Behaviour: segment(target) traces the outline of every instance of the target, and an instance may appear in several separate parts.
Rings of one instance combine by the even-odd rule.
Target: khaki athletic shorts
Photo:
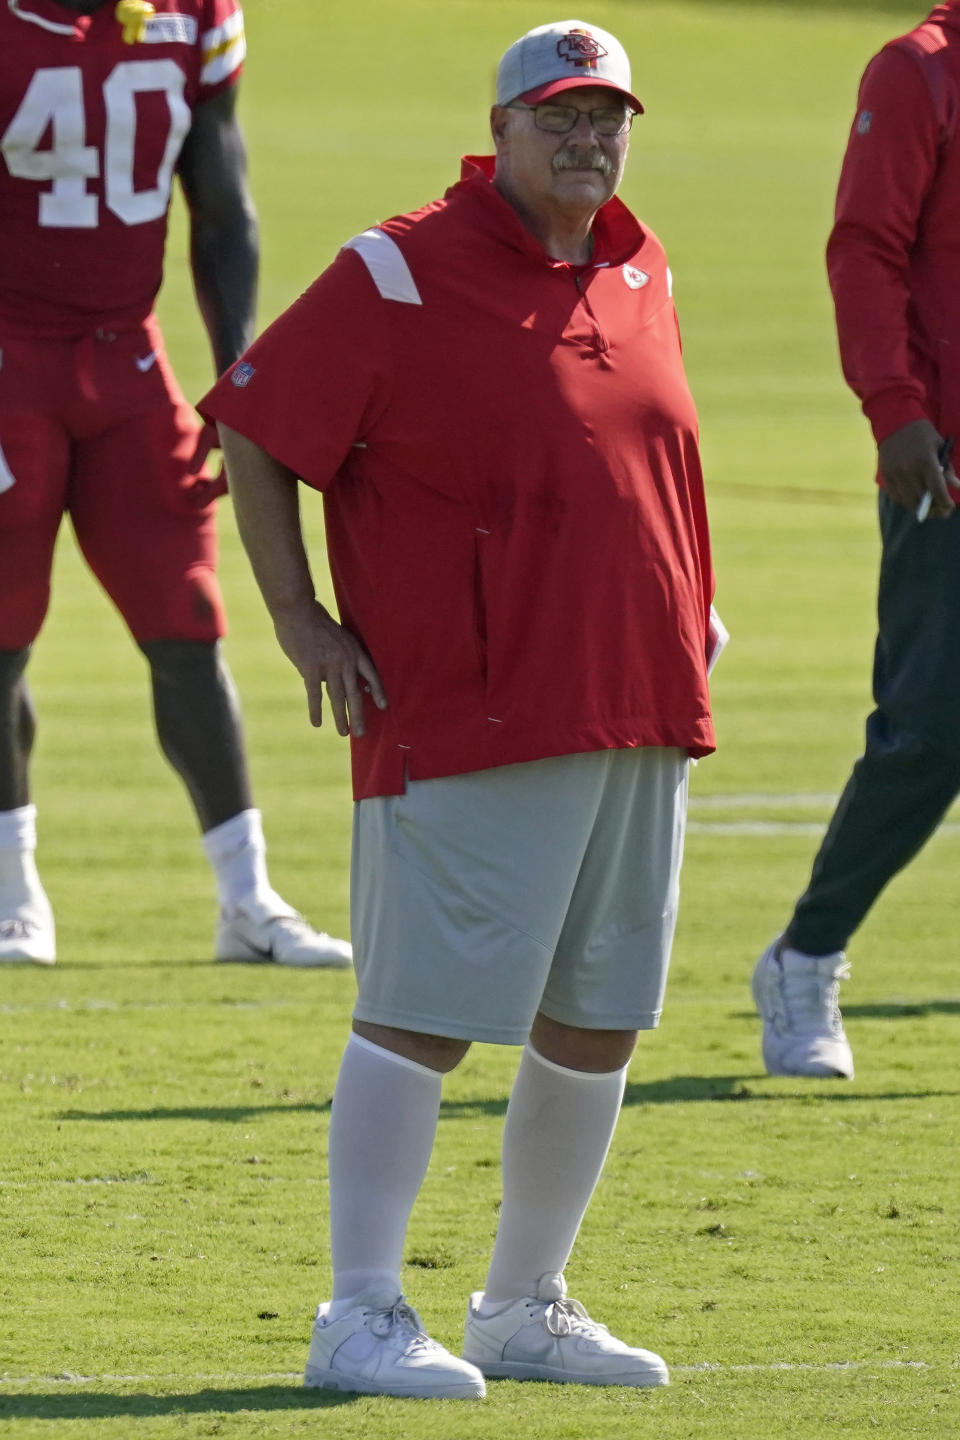
[[[577,754],[409,784],[404,795],[364,799],[355,805],[351,897],[353,949],[359,989],[355,1019],[454,1038],[508,1044],[524,1044],[537,1011],[567,1026],[603,1029],[649,1029],[659,1021],[676,915],[687,796],[687,756],[676,749],[649,748]]]

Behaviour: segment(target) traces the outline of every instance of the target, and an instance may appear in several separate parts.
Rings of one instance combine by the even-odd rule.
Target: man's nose
[[[567,136],[567,141],[580,145],[594,145],[597,139],[590,113],[585,111],[580,111],[575,125]]]

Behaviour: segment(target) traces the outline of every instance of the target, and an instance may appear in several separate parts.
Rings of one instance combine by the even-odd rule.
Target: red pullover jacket
[[[250,437],[323,494],[331,568],[342,622],[363,640],[384,682],[389,710],[366,709],[366,735],[351,744],[356,799],[402,792],[406,782],[603,748],[665,745],[704,755],[715,746],[705,672],[712,574],[694,406],[686,384],[666,257],[656,237],[614,197],[597,213],[592,261],[583,267],[552,261],[492,184],[493,160],[483,157],[465,163],[462,180],[442,199],[354,238],[304,296],[271,326],[202,403],[202,410]]]
[[[922,25],[888,44],[870,63],[861,82],[858,107],[841,172],[834,227],[827,248],[828,273],[835,304],[841,357],[845,378],[859,397],[878,443],[907,423],[926,417],[944,434],[960,436],[960,147],[957,130],[960,107],[960,0],[938,5]]]

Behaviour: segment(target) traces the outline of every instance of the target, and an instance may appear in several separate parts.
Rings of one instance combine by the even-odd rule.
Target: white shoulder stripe
[[[201,39],[202,48],[205,54],[223,47],[225,43],[234,39],[243,32],[244,24],[242,11],[238,9],[233,12],[220,24],[212,27],[203,33]]]
[[[668,266],[666,270],[666,275],[668,292],[668,296],[672,298],[673,294],[673,278],[672,271]]]
[[[399,247],[394,240],[379,228],[371,228],[349,240],[342,248],[355,250],[366,266],[382,298],[415,305],[422,305],[422,300],[408,265]]]
[[[204,66],[201,72],[200,80],[202,85],[211,86],[218,84],[238,70],[246,55],[245,42],[242,37],[239,41],[232,43],[230,49]]]
[[[207,86],[218,84],[238,70],[246,55],[246,46],[242,11],[236,10],[222,24],[204,32],[201,38],[202,59],[201,84]]]

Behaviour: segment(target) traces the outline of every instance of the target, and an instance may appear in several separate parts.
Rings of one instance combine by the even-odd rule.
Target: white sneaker
[[[304,1386],[350,1392],[412,1398],[481,1399],[485,1394],[484,1376],[472,1365],[452,1355],[427,1335],[419,1317],[402,1296],[392,1298],[383,1292],[358,1296],[356,1306],[331,1318],[329,1303],[318,1306],[304,1377]]]
[[[472,1295],[468,1304],[463,1355],[489,1378],[531,1379],[596,1385],[661,1386],[670,1384],[666,1362],[653,1352],[629,1346],[609,1334],[607,1327],[592,1320],[579,1302],[567,1297],[563,1275],[548,1273],[539,1280],[536,1296],[509,1301],[489,1315],[481,1313],[482,1291]]]
[[[816,957],[787,947],[779,936],[760,957],[752,977],[752,994],[763,1023],[762,1057],[769,1075],[853,1079],[854,1072],[853,1058],[838,1005],[838,984],[849,977],[849,965],[842,951]]]
[[[222,962],[271,963],[298,968],[348,968],[352,963],[352,949],[349,943],[313,929],[304,918],[273,893],[268,898],[250,898],[229,912],[221,911],[215,940],[215,959]]]
[[[31,963],[49,966],[55,964],[55,926],[51,907],[43,889],[39,888],[18,899],[0,900],[0,963]]]

